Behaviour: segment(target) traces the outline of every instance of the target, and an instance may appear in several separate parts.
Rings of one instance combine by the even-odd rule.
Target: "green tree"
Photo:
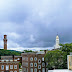
[[[69,53],[72,52],[72,43],[68,44],[68,43],[65,44],[60,44],[60,49],[59,50],[55,50],[49,51],[48,52],[45,56],[45,61],[48,62],[48,66],[46,66],[50,69],[53,69],[55,67],[57,69],[67,69],[67,55],[71,54]]]
[[[19,64],[19,69],[20,69],[22,65],[21,64],[20,62]]]

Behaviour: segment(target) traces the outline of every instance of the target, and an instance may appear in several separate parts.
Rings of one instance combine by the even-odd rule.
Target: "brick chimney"
[[[4,40],[3,38],[4,44],[4,50],[7,50],[7,35],[4,35]]]
[[[14,61],[14,54],[13,56],[13,63]]]
[[[46,55],[46,50],[44,50],[44,51]]]

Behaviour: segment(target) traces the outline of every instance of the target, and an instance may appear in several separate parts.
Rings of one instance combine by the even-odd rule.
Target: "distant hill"
[[[0,49],[0,56],[12,56],[10,55],[20,56],[21,54],[21,52],[19,51],[12,50],[8,50]]]

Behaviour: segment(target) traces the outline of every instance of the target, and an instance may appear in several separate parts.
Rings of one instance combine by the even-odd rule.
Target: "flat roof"
[[[57,69],[53,70],[48,70],[48,72],[72,72],[72,70],[64,69]]]

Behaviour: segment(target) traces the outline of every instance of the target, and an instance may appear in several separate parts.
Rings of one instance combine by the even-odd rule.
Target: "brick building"
[[[19,63],[22,63],[22,57],[20,56],[1,56],[0,65],[0,72],[19,72]]]
[[[13,60],[13,56],[1,56],[1,60]],[[20,62],[22,65],[22,56],[14,56],[14,60],[16,60]]]
[[[0,72],[19,72],[19,61],[17,60],[12,59],[8,60],[9,59],[5,60],[0,60]]]
[[[22,58],[22,72],[47,72],[48,70],[46,67],[46,63],[44,61],[45,52],[38,52],[36,53],[23,53],[21,54]]]

